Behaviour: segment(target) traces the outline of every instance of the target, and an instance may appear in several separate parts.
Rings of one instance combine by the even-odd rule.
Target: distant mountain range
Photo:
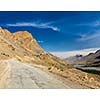
[[[94,53],[89,53],[89,54],[85,56],[81,55],[78,55],[67,58],[65,60],[71,63],[72,64],[82,64],[87,66],[96,67],[100,67],[100,50],[98,50]]]
[[[70,62],[71,64],[75,64],[81,62],[83,60],[84,56],[82,55],[74,55],[76,56],[72,56],[64,59],[66,61]]]

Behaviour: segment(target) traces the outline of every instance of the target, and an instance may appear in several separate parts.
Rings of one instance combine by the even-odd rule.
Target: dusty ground
[[[68,82],[67,84],[65,81],[65,84],[63,79],[63,82],[59,76],[56,76],[39,68],[34,65],[34,66],[29,64],[25,64],[18,61],[14,59],[9,59],[11,60],[5,60],[0,62],[0,88],[24,88],[22,89],[27,88],[29,89],[36,88],[34,89],[39,88],[44,88],[49,89],[49,88],[53,89],[57,88],[58,89],[62,88],[61,89],[65,88],[69,89],[70,88],[75,88],[76,86]]]

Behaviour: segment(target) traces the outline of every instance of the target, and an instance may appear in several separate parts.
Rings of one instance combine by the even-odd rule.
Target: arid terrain
[[[69,88],[67,89],[74,88],[100,88],[100,76],[98,75],[90,74],[79,70],[74,68],[72,65],[67,62],[56,57],[42,49],[37,42],[29,32],[25,31],[21,31],[13,33],[12,33],[5,29],[0,28],[0,88],[19,88],[17,89],[24,88],[43,88],[47,89],[60,88]]]
[[[17,59],[9,59],[11,60],[2,61],[1,64],[2,67],[0,68],[2,69],[1,76],[0,88],[29,88],[27,89],[36,88],[34,89],[43,88],[52,88],[50,89],[54,88],[57,89],[61,88],[65,89],[63,88],[75,88],[75,85],[71,83],[71,86],[70,83],[67,82],[67,85],[57,78],[57,76],[53,75],[53,74],[46,71],[44,71],[39,68],[35,65],[27,64],[22,63],[18,61],[15,60]],[[78,86],[77,87],[78,89]]]

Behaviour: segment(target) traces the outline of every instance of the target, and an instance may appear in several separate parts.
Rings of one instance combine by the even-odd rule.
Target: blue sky
[[[34,11],[36,12],[0,12],[0,26],[4,28],[6,28],[12,32],[24,30],[26,30],[32,33],[33,36],[43,48],[47,51],[53,52],[60,51],[68,51],[92,48],[96,48],[100,47],[100,12],[80,12],[82,11],[77,12],[73,11],[75,12],[40,12]]]

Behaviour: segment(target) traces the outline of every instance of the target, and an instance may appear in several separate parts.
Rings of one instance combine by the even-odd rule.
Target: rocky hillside
[[[0,55],[1,53],[0,59],[6,59],[15,58],[23,62],[33,63],[45,65],[50,66],[54,66],[59,68],[67,66],[69,66],[69,64],[64,62],[65,61],[61,60],[47,52],[43,50],[32,36],[31,33],[30,33],[26,31],[21,31],[13,33],[12,33],[5,29],[0,28]]]
[[[88,88],[100,88],[100,77],[80,71],[74,68],[68,63],[63,60],[60,59],[56,57],[42,49],[30,33],[26,31],[21,31],[13,33],[12,33],[5,29],[0,28],[0,58],[1,62],[3,60],[15,59],[21,62],[22,63],[34,64],[39,66],[44,66],[43,69],[44,71],[44,69],[62,77],[71,81],[76,84],[78,84],[82,86],[84,86]],[[2,67],[1,65],[0,67]],[[2,73],[2,70],[1,71]]]

